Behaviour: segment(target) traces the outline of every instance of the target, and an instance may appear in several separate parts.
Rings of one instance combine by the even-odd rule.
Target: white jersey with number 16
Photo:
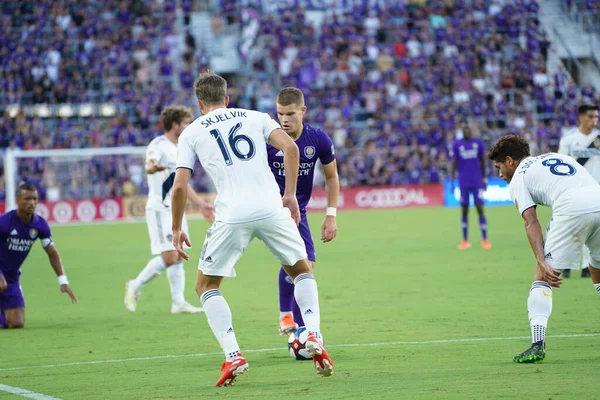
[[[514,174],[509,186],[510,195],[521,214],[527,209],[536,205],[542,205],[552,207],[554,215],[575,216],[600,211],[600,186],[585,168],[571,157],[566,155],[555,153],[548,153],[535,157],[528,157],[521,161]]]
[[[220,108],[200,117],[185,129],[178,141],[177,168],[186,168],[192,170],[197,157],[215,185],[217,195],[215,201],[215,220],[230,223],[239,223],[253,221],[269,217],[283,208],[279,189],[268,165],[266,147],[270,134],[281,126],[267,114],[251,110],[230,108]]]

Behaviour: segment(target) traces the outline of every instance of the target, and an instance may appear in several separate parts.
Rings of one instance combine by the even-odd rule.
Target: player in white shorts
[[[134,313],[143,286],[159,275],[166,269],[172,297],[171,314],[203,312],[201,308],[193,306],[184,300],[185,275],[182,260],[172,244],[171,190],[175,179],[175,168],[177,153],[177,141],[182,132],[192,121],[193,115],[190,109],[182,106],[169,106],[162,111],[161,120],[165,133],[151,141],[146,151],[146,171],[148,175],[148,183],[149,191],[146,206],[146,219],[151,242],[151,253],[157,257],[152,258],[136,278],[127,282],[124,302],[127,310]],[[201,199],[191,187],[188,193],[188,198],[199,206],[204,216],[209,222],[213,222],[214,206]],[[187,221],[183,219],[183,228],[187,233]]]
[[[596,128],[598,121],[598,106],[590,104],[585,104],[578,107],[578,117],[579,123],[577,127],[566,133],[561,140],[558,151],[559,153],[568,155],[574,158],[587,169],[595,180],[600,183],[600,139],[599,135],[600,131]],[[589,249],[584,246],[581,265],[581,277],[590,277],[590,273],[588,268],[589,262]],[[570,270],[566,269],[562,271],[562,277],[570,277]]]
[[[301,218],[295,194],[299,167],[299,150],[295,143],[268,114],[244,109],[228,109],[227,82],[218,75],[207,73],[199,76],[194,86],[202,116],[195,120],[181,135],[178,145],[177,169],[172,200],[173,224],[173,243],[183,258],[188,258],[181,245],[190,243],[182,223],[189,181],[196,159],[200,160],[201,164],[213,181],[217,193],[215,202],[216,214],[214,223],[207,232],[200,260],[196,286],[210,326],[226,356],[216,386],[227,386],[248,369],[248,363],[240,351],[233,328],[230,308],[219,290],[223,277],[235,277],[234,266],[252,240],[256,237],[263,242],[284,267],[295,283],[294,294],[309,332],[306,347],[311,354],[318,373],[329,377],[333,372],[333,364],[321,341],[318,290],[308,262],[304,243],[297,228]],[[283,151],[286,176],[286,185],[283,199],[267,161],[267,143]]]
[[[561,287],[560,269],[578,269],[583,245],[587,245],[590,251],[590,273],[595,288],[600,295],[600,186],[587,170],[574,159],[569,156],[556,153],[549,153],[530,158],[529,143],[519,136],[503,136],[490,150],[488,155],[499,172],[501,178],[510,183],[509,193],[525,222],[525,230],[536,260],[535,278],[530,291],[527,305],[532,335],[532,347],[514,357],[513,361],[519,363],[530,363],[544,360],[545,354],[545,333],[548,320],[552,310],[552,287]],[[537,204],[552,207],[553,216],[548,226],[545,243],[536,211]]]

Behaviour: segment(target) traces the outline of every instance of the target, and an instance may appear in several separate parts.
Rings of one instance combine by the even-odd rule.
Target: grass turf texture
[[[492,251],[483,251],[479,245],[480,235],[475,210],[471,210],[470,235],[474,248],[461,252],[455,249],[460,240],[459,209],[419,209],[388,211],[341,212],[338,218],[338,237],[330,244],[317,243],[317,276],[321,301],[322,329],[337,369],[332,378],[320,379],[310,362],[293,361],[286,349],[287,338],[278,337],[277,263],[260,242],[255,240],[237,266],[237,279],[225,279],[222,290],[232,310],[238,341],[250,365],[250,372],[239,379],[234,387],[214,388],[223,357],[204,315],[170,315],[170,294],[165,274],[146,286],[135,314],[128,313],[123,306],[124,283],[135,276],[150,258],[146,224],[53,227],[53,235],[80,304],[73,305],[61,294],[44,252],[37,244],[23,267],[22,284],[26,299],[26,329],[0,332],[0,383],[64,399],[169,399],[214,398],[229,399],[303,398],[510,399],[590,399],[599,397],[594,372],[600,363],[600,337],[550,337],[547,341],[547,358],[542,364],[515,365],[511,358],[531,345],[529,339],[500,339],[530,335],[525,304],[535,266],[519,216],[514,208],[487,208]],[[599,333],[599,299],[589,279],[581,279],[577,270],[554,295],[554,308],[548,335]],[[191,261],[186,264],[186,297],[192,304],[200,304],[193,288],[195,271],[207,224],[202,221],[191,221]],[[321,213],[309,215],[314,238],[320,238]],[[481,341],[422,343],[467,338],[499,338]],[[101,363],[38,368],[42,365],[100,361]],[[179,356],[110,363],[102,361],[163,356]],[[540,209],[542,223],[546,223],[550,212]],[[0,391],[0,399],[21,398]],[[360,344],[352,347],[339,347],[343,344]]]

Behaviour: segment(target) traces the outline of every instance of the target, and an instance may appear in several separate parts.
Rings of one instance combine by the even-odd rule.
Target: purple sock
[[[462,216],[461,219],[461,224],[463,236],[463,240],[468,240],[468,216]]]
[[[292,311],[295,304],[294,293],[294,283],[282,267],[279,275],[279,294],[280,312]]]
[[[487,225],[486,218],[484,217],[480,217],[479,221],[481,230],[482,238],[483,240],[487,239]]]
[[[6,319],[2,311],[0,311],[0,329],[6,329],[8,327],[6,321]]]

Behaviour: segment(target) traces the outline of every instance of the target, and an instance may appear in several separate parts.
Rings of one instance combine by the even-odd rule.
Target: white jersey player
[[[532,332],[532,347],[514,357],[514,362],[527,363],[542,361],[545,356],[545,333],[552,306],[552,287],[561,287],[560,269],[578,269],[583,244],[587,245],[590,250],[590,272],[595,288],[600,293],[600,186],[585,168],[570,156],[554,153],[549,153],[530,158],[529,146],[527,141],[517,136],[504,136],[493,146],[488,155],[504,180],[510,183],[509,193],[525,222],[525,229],[536,260],[535,280],[531,288],[528,300],[529,319]],[[545,243],[536,211],[537,204],[552,207],[553,215],[548,227]]]
[[[600,183],[600,131],[595,128],[598,122],[598,106],[586,104],[578,107],[578,115],[579,125],[568,132],[561,139],[558,152],[562,154],[566,154],[574,158],[587,169],[596,181]],[[589,264],[589,249],[584,247],[581,265],[582,270],[581,277],[587,277],[591,276],[587,268]],[[563,277],[570,277],[570,269],[566,269],[562,271]]]
[[[320,332],[320,315],[317,285],[311,272],[304,243],[296,226],[301,218],[295,194],[299,167],[299,150],[294,142],[268,114],[242,109],[228,109],[227,82],[218,75],[207,73],[199,76],[195,83],[195,92],[203,116],[195,120],[181,135],[178,145],[177,169],[172,201],[173,221],[173,242],[183,259],[188,257],[182,248],[183,244],[191,245],[182,224],[188,182],[197,158],[212,179],[217,191],[215,221],[206,234],[201,256],[196,286],[210,326],[226,356],[217,386],[231,385],[236,377],[248,370],[248,363],[240,351],[233,328],[230,308],[219,290],[223,277],[235,277],[234,266],[254,237],[264,242],[294,281],[294,295],[303,315],[308,335],[305,347],[312,356],[318,373],[329,377],[333,372],[333,364],[322,343]],[[283,199],[267,162],[267,143],[283,151],[286,176],[286,185]]]
[[[191,123],[193,115],[190,109],[182,106],[171,106],[164,109],[161,115],[161,121],[165,130],[165,134],[152,140],[147,149],[146,156],[146,171],[148,175],[148,186],[149,190],[146,208],[146,219],[151,242],[151,253],[157,257],[152,258],[136,278],[127,282],[125,298],[125,306],[131,313],[136,310],[137,301],[144,285],[152,280],[166,269],[171,291],[172,299],[171,312],[175,314],[182,313],[192,313],[203,312],[201,308],[193,306],[184,300],[185,274],[183,268],[183,263],[172,243],[171,193],[175,177],[175,169],[177,153],[177,141],[184,129]],[[203,200],[190,188],[188,195],[191,200],[198,204],[205,218],[211,223],[213,219],[213,206]],[[184,218],[183,228],[187,233],[187,222]]]

